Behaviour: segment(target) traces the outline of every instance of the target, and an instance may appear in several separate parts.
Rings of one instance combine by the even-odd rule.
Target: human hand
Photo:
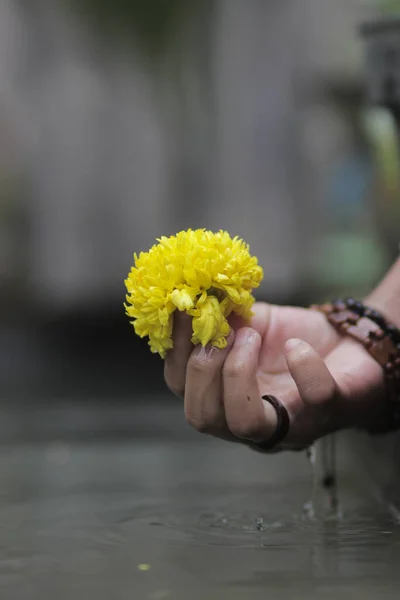
[[[317,439],[342,428],[369,426],[380,413],[384,388],[383,371],[362,345],[348,337],[341,337],[320,312],[310,309],[256,303],[253,308],[255,314],[248,327],[235,317],[231,320],[231,330],[226,348],[222,350],[211,347],[192,346],[191,341],[191,323],[186,314],[174,313],[173,349],[168,352],[165,361],[165,379],[168,386],[175,394],[184,398],[184,408],[187,421],[197,430],[226,440],[245,443],[258,443],[268,440],[275,432],[277,421],[275,409],[261,397],[266,394],[276,396],[287,409],[290,420],[290,430],[280,449],[299,449],[307,447]]]

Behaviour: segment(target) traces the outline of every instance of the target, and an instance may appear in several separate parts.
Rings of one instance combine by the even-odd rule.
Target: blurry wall
[[[342,292],[360,294],[375,282],[390,261],[387,239],[394,239],[393,199],[398,197],[398,186],[385,196],[376,164],[387,164],[389,141],[380,120],[370,116],[367,128],[360,117],[364,102],[361,40],[355,35],[358,23],[372,12],[372,3],[357,0],[208,0],[190,3],[178,0],[5,0],[0,5],[0,385],[6,399],[18,389],[29,398],[46,388],[51,396],[127,395],[139,397],[139,390],[163,386],[161,362],[149,354],[144,341],[136,339],[123,311],[124,280],[130,268],[134,251],[147,250],[157,236],[172,234],[185,227],[223,228],[244,238],[265,268],[265,280],[257,295],[272,301],[309,302]],[[371,132],[377,150],[370,153]],[[375,210],[384,196],[384,210]]]
[[[246,238],[267,270],[265,289],[274,297],[292,293],[307,276],[313,239],[323,223],[320,202],[324,174],[333,153],[349,144],[344,127],[325,112],[320,83],[333,77],[348,80],[358,75],[361,54],[354,30],[365,6],[357,0],[222,0],[206,4],[208,16],[195,11],[152,69],[134,44],[100,34],[66,3],[52,0],[5,0],[0,5],[1,167],[8,184],[2,188],[2,279],[39,306],[60,310],[122,300],[124,293],[122,282],[130,266],[133,251],[149,248],[156,236],[189,227],[225,228]]]

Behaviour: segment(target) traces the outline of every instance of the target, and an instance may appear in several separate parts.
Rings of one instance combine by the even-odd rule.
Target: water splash
[[[316,518],[317,513],[322,513],[321,516],[331,518],[340,516],[338,496],[336,455],[337,451],[336,444],[336,437],[332,435],[317,442],[307,449],[306,456],[310,469],[311,489],[311,499],[305,503],[303,509],[306,516],[311,519]]]

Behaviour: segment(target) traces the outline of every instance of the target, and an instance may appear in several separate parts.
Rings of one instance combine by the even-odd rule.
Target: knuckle
[[[183,398],[185,393],[185,389],[184,386],[175,386],[171,387],[170,385],[170,389],[173,394],[179,398]]]
[[[337,391],[335,383],[333,380],[327,382],[321,381],[317,376],[311,378],[307,386],[306,391],[307,395],[318,400],[320,404],[326,404],[334,400],[336,396]]]
[[[211,433],[215,426],[215,420],[212,414],[204,414],[199,416],[187,411],[185,414],[186,421],[191,427],[200,433]]]
[[[223,374],[225,378],[230,379],[235,379],[240,378],[244,376],[246,372],[246,365],[241,361],[237,361],[233,362],[229,361],[230,362],[226,362],[223,368]]]
[[[185,387],[184,383],[180,379],[170,372],[166,371],[164,374],[164,379],[167,386],[173,394],[181,398],[183,398],[185,391]]]
[[[189,360],[188,365],[188,369],[190,369],[191,373],[196,376],[202,377],[210,372],[211,366],[211,361],[207,358],[204,357],[200,358],[197,356],[192,356]]]
[[[346,398],[347,402],[354,402],[355,397],[354,374],[347,372],[341,372],[340,386],[336,384],[334,387],[334,391],[333,398],[335,400],[341,396]]]
[[[228,420],[228,425],[229,429],[234,436],[238,438],[253,440],[257,439],[260,435],[260,427],[258,422],[253,418],[243,418],[238,419],[234,419]]]

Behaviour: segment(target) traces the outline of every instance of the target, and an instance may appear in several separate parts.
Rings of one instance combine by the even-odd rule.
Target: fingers
[[[233,435],[238,438],[255,442],[259,442],[269,438],[276,429],[276,413],[272,406],[261,398],[257,380],[257,371],[262,340],[260,334],[252,328],[242,328],[236,334],[235,341],[231,351],[225,361],[223,369],[223,388],[225,415],[228,428]]]
[[[196,430],[223,438],[258,442],[269,438],[276,429],[276,413],[272,406],[261,399],[256,378],[261,344],[260,334],[251,328],[242,328],[234,334],[231,330],[226,348],[222,350],[196,347],[190,358],[186,374],[185,407],[186,419]]]
[[[250,324],[251,328],[257,331],[263,339],[265,337],[269,329],[271,322],[274,309],[274,305],[269,304],[265,302],[256,302],[253,306],[252,310],[253,314]]]
[[[184,397],[185,414],[188,423],[198,431],[226,439],[256,443],[266,441],[274,434],[277,424],[276,412],[272,405],[262,399],[258,383],[259,374],[266,392],[275,395],[286,405],[293,426],[289,432],[288,443],[295,443],[314,439],[318,435],[334,430],[337,425],[338,404],[343,396],[343,386],[339,387],[325,362],[309,344],[299,339],[291,339],[286,342],[284,355],[280,359],[286,362],[291,378],[283,371],[275,377],[263,377],[260,356],[265,353],[266,334],[271,322],[273,307],[266,305],[257,305],[250,327],[243,327],[240,321],[231,323],[232,327],[225,348],[221,350],[209,345],[205,348],[199,345],[194,348],[191,342],[192,330],[192,318],[185,314],[176,312],[174,316],[173,349],[167,353],[164,370],[166,383],[176,395]]]
[[[183,312],[175,311],[174,315],[173,336],[173,348],[167,352],[164,363],[164,377],[167,385],[176,396],[183,397],[185,392],[186,370],[188,361],[194,347],[191,342],[192,332],[192,318]],[[253,316],[251,322],[252,328],[257,330],[262,335],[268,321],[267,314],[269,314],[270,307],[263,303],[255,303],[253,307]],[[234,331],[244,326],[245,324],[242,318],[233,313],[229,318],[229,323]]]
[[[288,368],[295,382],[304,404],[317,408],[322,406],[326,408],[328,404],[333,402],[338,394],[338,387],[335,380],[324,361],[314,349],[307,343],[298,339],[289,339],[285,345],[285,351]]]
[[[222,376],[223,365],[234,343],[235,335],[232,329],[227,339],[227,346],[222,350],[209,345],[205,347],[196,346],[191,355],[186,369],[186,381],[184,405],[186,418],[189,424],[197,430],[201,432],[210,434],[225,438],[229,432],[226,423],[223,401]]]
[[[186,370],[189,357],[193,349],[193,344],[191,343],[192,331],[192,318],[185,313],[175,311],[174,315],[173,336],[172,334],[173,344],[173,348],[167,352],[164,363],[164,377],[167,384],[171,391],[178,396],[183,397],[185,388]]]
[[[246,327],[250,327],[258,332],[263,338],[268,328],[270,323],[272,309],[272,305],[262,302],[255,302],[252,308],[252,312],[253,314],[249,322],[246,322],[243,317],[233,313],[228,317],[228,321],[233,330],[236,331],[241,328]]]

